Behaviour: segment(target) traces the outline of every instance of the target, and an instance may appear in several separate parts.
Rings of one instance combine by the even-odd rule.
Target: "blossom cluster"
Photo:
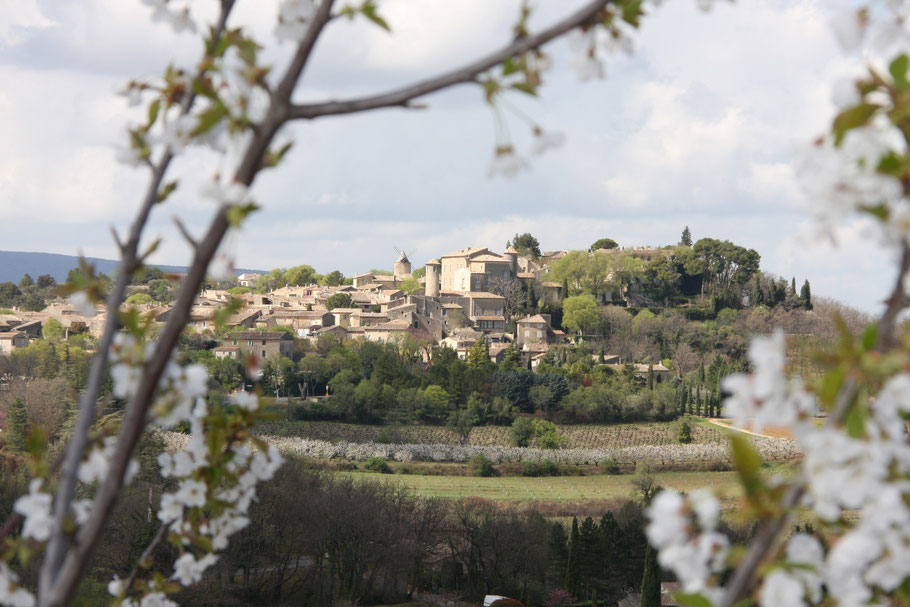
[[[729,548],[729,539],[716,529],[721,509],[720,503],[708,489],[701,489],[686,497],[673,490],[660,491],[653,499],[646,512],[649,522],[646,528],[648,540],[658,551],[658,561],[662,567],[674,572],[685,593],[697,593],[714,602],[722,595],[722,589],[717,585],[716,575],[724,570]]]

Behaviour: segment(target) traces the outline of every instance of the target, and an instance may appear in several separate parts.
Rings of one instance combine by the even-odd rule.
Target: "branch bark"
[[[59,566],[45,564],[42,569],[42,578],[47,568],[48,580],[42,587],[39,603],[42,607],[62,607],[68,603],[77,586],[87,561],[98,541],[122,488],[124,475],[132,454],[144,430],[148,411],[154,399],[156,388],[178,339],[188,320],[189,312],[209,265],[230,225],[228,218],[230,206],[221,204],[204,238],[198,242],[191,265],[183,281],[171,314],[161,334],[153,355],[145,364],[136,394],[127,407],[107,476],[96,495],[90,516],[76,537],[75,542]],[[334,0],[324,0],[310,25],[278,87],[272,95],[269,111],[246,150],[234,177],[235,182],[250,186],[262,167],[262,160],[270,142],[287,118],[290,96],[306,65],[316,41],[329,19]],[[95,360],[96,367],[100,363],[102,378],[106,361],[106,354],[117,328],[116,314],[131,273],[135,270],[125,258],[121,263],[118,284],[123,283],[120,299],[109,298],[109,317],[105,335],[108,339],[103,356]],[[69,500],[60,507],[60,552],[62,556],[62,520],[69,508],[75,481],[75,474],[85,446],[94,406],[94,397],[89,403],[81,449],[69,448],[68,455],[75,452]],[[156,200],[158,188],[172,156],[169,152],[165,152],[146,199]],[[134,225],[137,244],[152,205],[144,204]],[[234,0],[224,0],[221,23],[222,32]],[[84,414],[80,408],[80,423]]]
[[[479,74],[497,65],[507,58],[540,47],[558,37],[577,27],[593,23],[598,13],[614,0],[594,0],[567,17],[534,35],[518,39],[512,43],[484,57],[441,75],[398,89],[381,94],[340,101],[295,105],[291,107],[288,117],[292,119],[311,119],[332,115],[340,115],[365,111],[388,107],[407,107],[412,100],[430,93],[458,84],[474,82]]]

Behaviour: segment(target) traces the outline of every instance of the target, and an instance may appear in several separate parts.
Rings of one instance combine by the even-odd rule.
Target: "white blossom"
[[[278,20],[275,30],[276,37],[282,41],[300,41],[306,33],[308,27],[308,23],[316,13],[316,4],[314,0],[281,0],[279,5]]]
[[[164,493],[161,497],[159,510],[157,516],[163,523],[167,523],[181,519],[184,511],[183,505],[176,497],[173,493]]]
[[[166,597],[166,595],[160,592],[154,592],[143,596],[139,604],[139,607],[178,607],[178,604]]]
[[[539,155],[550,149],[559,147],[564,143],[565,137],[563,133],[559,132],[552,132],[544,131],[538,127],[534,129],[534,142],[532,148],[532,154]]]
[[[806,607],[803,587],[799,580],[789,572],[781,569],[775,569],[765,579],[761,590],[759,603],[761,607]]]
[[[84,291],[76,291],[70,298],[70,303],[82,316],[91,317],[95,316],[98,313],[95,305]]]
[[[109,594],[115,597],[122,595],[126,589],[126,581],[121,579],[115,575],[113,579],[108,583],[107,588]]]
[[[493,177],[500,175],[507,178],[513,178],[522,170],[527,168],[527,162],[522,158],[516,154],[512,146],[502,146],[497,149],[493,159],[488,170],[488,176]]]
[[[218,557],[212,554],[207,554],[197,561],[191,553],[186,552],[179,557],[175,563],[175,570],[171,579],[178,579],[182,585],[188,586],[199,581],[204,571],[216,562]]]
[[[188,507],[201,507],[205,505],[206,501],[206,493],[207,489],[205,483],[193,480],[185,480],[181,482],[175,497],[182,504]]]
[[[242,409],[249,411],[254,411],[258,409],[259,405],[259,398],[255,393],[244,391],[241,392],[231,397],[232,402]]]
[[[11,607],[33,607],[35,604],[35,597],[25,589],[15,586],[18,579],[14,572],[10,570],[5,562],[0,561],[0,604],[7,605]]]
[[[850,8],[841,10],[835,13],[830,20],[830,24],[836,39],[845,53],[853,52],[862,45],[868,24],[868,20],[864,13],[854,8]]]
[[[111,377],[113,381],[113,388],[112,392],[115,397],[123,399],[135,396],[142,373],[142,369],[127,363],[120,363],[112,366],[110,372]]]
[[[24,522],[21,535],[40,541],[45,541],[49,539],[53,522],[51,511],[52,495],[40,491],[43,483],[42,479],[33,479],[29,486],[29,494],[18,498],[14,504],[13,509],[24,517]]]
[[[842,78],[835,81],[832,91],[832,101],[838,110],[843,110],[856,105],[860,103],[862,99],[859,91],[857,87],[857,81],[853,78]]]
[[[198,120],[194,115],[187,114],[170,119],[166,122],[162,136],[162,143],[168,147],[172,152],[177,153],[181,151],[188,145],[192,138],[192,134],[198,124]]]

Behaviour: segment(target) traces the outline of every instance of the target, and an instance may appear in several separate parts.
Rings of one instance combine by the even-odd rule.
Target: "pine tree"
[[[552,524],[548,548],[548,558],[550,565],[548,575],[551,586],[558,587],[565,583],[566,578],[568,555],[568,540],[564,526],[559,521]]]
[[[686,225],[682,233],[680,243],[681,245],[691,247],[692,245],[692,239],[690,229]]]
[[[805,280],[800,293],[800,297],[799,297],[801,306],[807,310],[812,310],[813,308],[811,297],[811,291],[809,281]]]
[[[565,589],[574,596],[578,596],[581,582],[579,544],[579,529],[577,517],[573,517],[572,526],[568,544],[568,553],[565,582]]]
[[[656,552],[650,545],[646,548],[645,559],[645,564],[641,586],[641,607],[660,607],[661,603],[661,591],[660,570],[656,558]]]
[[[27,446],[28,426],[28,416],[25,404],[22,398],[16,398],[14,402],[10,407],[7,414],[7,425],[6,443],[8,448],[17,452],[24,452]]]

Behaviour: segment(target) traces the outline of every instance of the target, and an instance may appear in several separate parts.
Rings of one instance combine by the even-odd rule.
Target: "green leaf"
[[[512,57],[508,55],[503,61],[503,76],[507,76],[517,72],[519,70],[518,66]]]
[[[874,347],[878,340],[878,323],[873,323],[867,327],[863,333],[861,340],[862,346],[865,351],[869,351]]]
[[[819,386],[818,395],[821,401],[829,405],[833,405],[842,386],[845,379],[845,371],[841,368],[836,368],[827,372],[823,377]]]
[[[705,597],[699,594],[674,593],[674,597],[679,605],[683,607],[712,607],[712,603]]]
[[[361,10],[364,16],[377,25],[390,32],[391,30],[387,22],[376,12],[377,8],[374,2],[368,0],[362,5]]]
[[[730,437],[733,459],[747,496],[756,496],[764,487],[764,483],[760,473],[762,461],[761,457],[755,449],[751,442],[745,435],[733,433]]]
[[[910,83],[907,78],[908,68],[910,68],[910,58],[905,54],[901,54],[890,63],[889,67],[889,71],[894,81],[895,86],[898,91],[904,91],[910,88]]]
[[[148,127],[150,128],[156,121],[159,114],[161,103],[161,99],[157,98],[149,105],[148,112]]]
[[[622,8],[622,19],[634,27],[638,28],[640,24],[640,17],[645,14],[642,8],[643,0],[632,0],[625,3]]]
[[[232,227],[239,227],[243,220],[251,213],[261,208],[256,203],[250,203],[245,205],[235,205],[230,208],[228,212],[228,220]]]
[[[195,129],[191,132],[191,136],[195,137],[203,134],[209,131],[223,118],[227,115],[227,109],[223,104],[217,103],[208,108],[199,116],[199,120]]]
[[[157,196],[157,202],[160,203],[165,201],[176,189],[178,185],[177,180],[166,183],[165,185],[159,192]]]
[[[511,88],[512,88],[530,95],[535,96],[537,95],[536,87],[527,82],[519,82],[511,84]]]
[[[881,106],[877,104],[865,103],[865,102],[847,109],[840,113],[834,120],[832,130],[835,136],[835,145],[839,145],[848,131],[861,126],[865,125],[872,116]]]
[[[848,413],[845,421],[848,437],[859,439],[865,437],[865,415],[858,407],[852,407]]]

